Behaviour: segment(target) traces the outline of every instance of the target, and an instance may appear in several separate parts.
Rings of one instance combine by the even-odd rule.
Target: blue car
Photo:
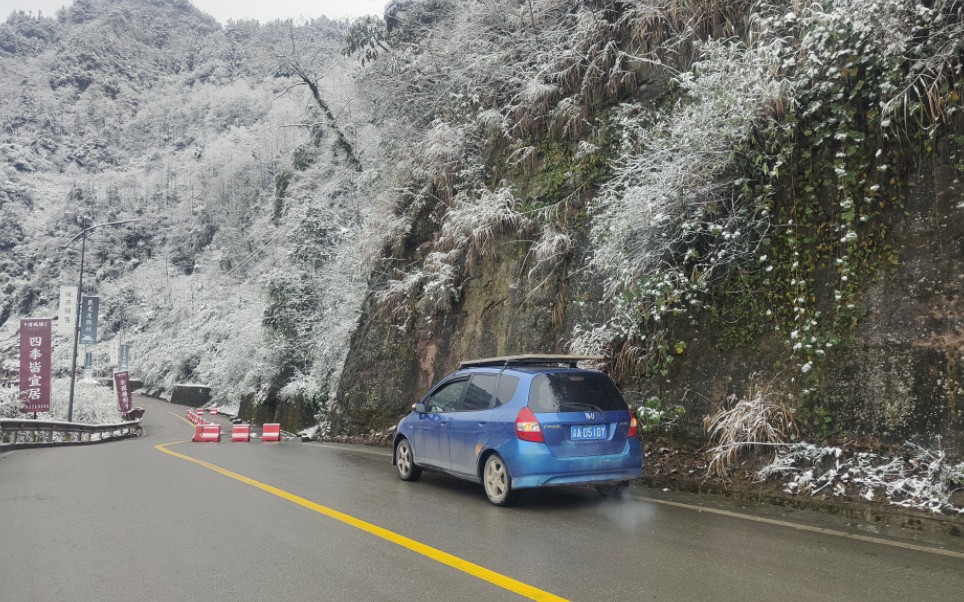
[[[399,424],[394,440],[393,463],[403,481],[416,481],[424,468],[482,484],[490,502],[501,507],[514,504],[523,489],[562,485],[593,485],[602,495],[622,495],[631,480],[642,476],[643,455],[635,418],[613,381],[603,372],[577,368],[578,361],[602,359],[594,356],[543,356],[523,355],[462,362],[459,370],[437,383]]]

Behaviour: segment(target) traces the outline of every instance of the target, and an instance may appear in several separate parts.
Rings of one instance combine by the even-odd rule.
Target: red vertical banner
[[[22,319],[20,323],[20,390],[21,412],[25,413],[50,412],[51,383],[52,319]]]
[[[125,371],[114,373],[114,386],[117,397],[118,407],[121,414],[126,414],[130,412],[132,408],[132,404],[130,388],[129,373]]]

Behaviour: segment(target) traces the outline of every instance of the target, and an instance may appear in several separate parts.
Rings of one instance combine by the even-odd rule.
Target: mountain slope
[[[51,19],[14,14],[0,29],[0,80],[10,93],[0,109],[0,123],[8,134],[0,151],[0,232],[4,232],[0,274],[0,325],[9,338],[20,316],[54,314],[59,285],[77,284],[80,244],[62,247],[86,225],[125,220],[137,221],[93,231],[87,240],[84,294],[101,294],[101,344],[93,348],[98,374],[110,373],[109,346],[121,339],[134,345],[133,372],[159,392],[178,382],[201,380],[213,385],[219,404],[239,406],[242,396],[274,397],[293,375],[291,351],[263,323],[271,309],[271,282],[299,267],[293,261],[305,212],[342,213],[354,176],[326,184],[333,174],[354,173],[331,154],[328,142],[341,124],[362,140],[368,131],[360,101],[332,124],[288,65],[301,64],[322,98],[339,107],[353,94],[339,50],[345,24],[321,19],[305,24],[231,22],[224,28],[183,0],[78,1]],[[309,360],[303,353],[297,361],[313,397],[319,395]],[[69,365],[69,341],[61,340],[56,348],[60,373]],[[325,341],[326,354],[343,348],[345,339]],[[311,304],[309,319],[316,320],[324,301]],[[325,364],[320,378],[327,378],[335,369]],[[4,372],[16,369],[7,357]]]

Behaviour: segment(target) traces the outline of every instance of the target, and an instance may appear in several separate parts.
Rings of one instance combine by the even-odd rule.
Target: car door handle
[[[478,422],[478,425],[481,427],[485,426],[487,423],[487,421],[483,420]]]

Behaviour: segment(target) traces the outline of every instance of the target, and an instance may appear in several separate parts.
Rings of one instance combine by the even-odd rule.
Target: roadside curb
[[[945,514],[935,514],[879,504],[862,503],[849,499],[838,499],[781,495],[759,490],[727,487],[713,483],[672,480],[644,476],[639,482],[655,491],[664,489],[697,494],[708,494],[742,501],[763,503],[774,506],[814,511],[864,522],[871,525],[883,525],[928,533],[964,537],[964,517]]]
[[[645,476],[633,482],[644,486],[657,493],[664,489],[675,492],[715,496],[726,499],[766,504],[778,508],[790,508],[815,512],[845,518],[872,526],[892,527],[918,532],[952,536],[964,539],[964,517],[944,514],[937,515],[921,511],[910,510],[878,504],[862,503],[851,500],[829,499],[780,495],[755,489],[727,487],[717,483],[696,481],[667,479],[659,477]],[[327,439],[312,441],[312,443],[383,450],[386,456],[391,456],[391,445],[386,443],[350,442]]]

